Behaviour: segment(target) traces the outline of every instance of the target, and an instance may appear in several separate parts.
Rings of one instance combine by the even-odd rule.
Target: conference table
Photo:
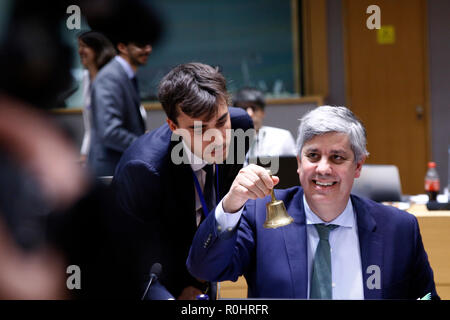
[[[430,263],[434,273],[434,278],[437,291],[441,299],[450,300],[450,210],[442,211],[428,211],[425,204],[412,204],[410,208],[406,210],[416,216],[418,220],[424,246],[429,258]]]
[[[429,258],[429,261],[434,272],[434,278],[439,296],[443,299],[450,300],[450,211],[429,211],[424,204],[412,204],[405,210],[417,217],[424,246]],[[218,298],[224,298],[228,299],[239,298],[247,298],[247,285],[244,277],[240,277],[236,282],[226,281],[219,283]]]

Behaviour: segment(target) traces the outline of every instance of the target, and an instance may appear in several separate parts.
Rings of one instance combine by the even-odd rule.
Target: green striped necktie
[[[320,239],[315,253],[312,271],[310,290],[310,299],[332,299],[332,284],[331,261],[329,238],[330,231],[334,230],[339,225],[328,224],[330,225],[320,224],[315,224],[316,229]]]

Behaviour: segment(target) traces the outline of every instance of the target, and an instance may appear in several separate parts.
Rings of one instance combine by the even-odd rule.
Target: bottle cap
[[[428,168],[436,168],[436,163],[434,162],[428,162]]]

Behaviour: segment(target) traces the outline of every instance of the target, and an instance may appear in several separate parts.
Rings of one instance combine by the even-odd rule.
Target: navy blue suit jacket
[[[143,274],[148,274],[152,264],[157,262],[161,264],[163,268],[161,283],[176,297],[180,294],[182,289],[191,285],[199,284],[188,272],[185,265],[191,243],[197,228],[196,221],[194,185],[191,166],[187,162],[176,165],[171,159],[172,150],[182,141],[171,141],[172,133],[167,124],[139,138],[123,155],[117,167],[112,184],[123,220],[119,228],[125,237],[135,237],[135,247],[127,250],[135,250]],[[249,143],[238,161],[235,157],[234,164],[219,164],[219,185],[220,197],[224,196],[228,191],[235,177],[242,166]],[[229,107],[232,129],[241,129],[246,130],[254,127],[251,119],[244,110]]]
[[[210,215],[199,228],[193,241],[187,264],[189,271],[195,276],[212,281],[235,280],[243,274],[248,282],[248,297],[283,298],[295,298],[306,299],[308,281],[306,220],[303,205],[303,191],[300,186],[284,190],[275,190],[277,199],[283,200],[289,213],[294,219],[294,223],[277,229],[266,229],[262,227],[266,217],[265,204],[270,201],[270,197],[247,202],[239,224],[233,231],[219,231],[214,215]],[[351,200],[356,213],[361,254],[364,294],[365,299],[416,299],[430,292],[437,298],[432,270],[422,243],[417,220],[414,216],[403,211],[352,195]],[[369,289],[367,281],[374,271],[366,272],[371,265],[379,266],[381,273],[381,289]]]

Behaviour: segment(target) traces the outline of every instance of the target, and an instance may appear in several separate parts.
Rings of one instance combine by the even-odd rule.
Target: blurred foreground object
[[[134,261],[130,245],[115,232],[117,223],[108,186],[95,182],[77,163],[78,150],[61,129],[54,124],[43,110],[58,106],[58,97],[70,88],[71,81],[70,70],[72,56],[61,35],[61,27],[67,18],[66,9],[71,4],[79,5],[83,14],[90,15],[86,1],[44,1],[34,2],[18,0],[4,5],[6,21],[0,36],[0,125],[0,299],[45,299],[130,297],[130,292],[135,292]],[[140,16],[147,14],[140,1],[100,1],[89,1],[89,6],[98,5],[111,14],[108,8],[118,4],[122,7],[127,3]],[[66,284],[68,266],[77,265],[81,271],[81,289],[69,291]]]

